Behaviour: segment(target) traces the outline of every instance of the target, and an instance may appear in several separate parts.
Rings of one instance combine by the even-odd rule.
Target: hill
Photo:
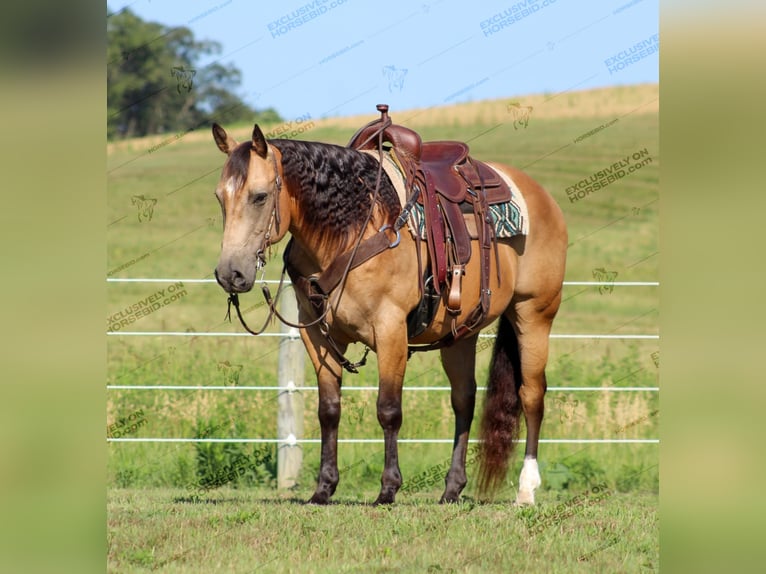
[[[536,94],[516,96],[499,99],[407,110],[390,109],[390,113],[397,122],[413,128],[448,126],[459,127],[507,122],[510,118],[509,105],[515,102],[533,108],[532,114],[535,119],[578,118],[606,118],[624,115],[638,110],[642,114],[657,114],[659,107],[659,86],[655,84],[632,85],[576,91],[557,94]],[[357,128],[378,116],[374,104],[386,102],[371,102],[369,114],[336,118],[312,119],[315,130],[350,130],[352,134]],[[175,133],[162,136],[152,136],[107,143],[107,150],[109,154],[119,150],[137,151],[150,149],[175,137]],[[253,127],[249,123],[236,126],[224,126],[238,140],[249,137]],[[183,136],[185,142],[198,142],[210,138],[209,128],[194,131]],[[261,124],[264,134],[279,129],[283,123]]]

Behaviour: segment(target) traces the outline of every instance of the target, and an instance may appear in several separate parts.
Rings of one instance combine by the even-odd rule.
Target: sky
[[[516,97],[541,93],[551,94],[601,87],[659,82],[659,0],[598,0],[590,2],[571,0],[470,1],[460,0],[390,1],[342,0],[286,0],[282,2],[258,2],[254,0],[202,0],[185,2],[166,0],[117,0],[106,3],[113,13],[127,7],[143,19],[169,26],[187,26],[198,40],[215,40],[223,46],[220,54],[201,60],[198,68],[213,61],[234,64],[243,74],[238,94],[255,109],[274,108],[287,120],[369,114],[377,118],[376,103],[388,103],[392,111],[448,105],[460,102]]]

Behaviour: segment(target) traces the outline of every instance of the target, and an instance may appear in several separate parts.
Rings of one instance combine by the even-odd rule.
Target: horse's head
[[[250,290],[255,280],[256,271],[265,264],[264,252],[271,243],[275,243],[283,237],[289,225],[287,209],[281,209],[280,199],[284,200],[287,194],[280,194],[282,182],[278,166],[278,151],[269,145],[257,123],[254,127],[251,141],[239,144],[217,124],[213,124],[212,130],[217,147],[228,156],[215,192],[222,210],[224,226],[221,252],[215,275],[218,282],[227,293],[245,292]]]

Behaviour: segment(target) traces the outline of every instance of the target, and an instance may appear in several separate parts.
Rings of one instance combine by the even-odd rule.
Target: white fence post
[[[289,390],[278,390],[277,438],[281,441],[277,448],[277,485],[280,490],[292,487],[296,484],[302,463],[302,446],[294,441],[303,438],[304,399],[303,392],[292,388],[304,386],[304,370],[305,352],[298,330],[283,324],[280,331],[287,335],[281,338],[279,348],[278,385]],[[286,292],[281,295],[280,313],[289,321],[297,322],[298,316],[296,299],[292,292]]]

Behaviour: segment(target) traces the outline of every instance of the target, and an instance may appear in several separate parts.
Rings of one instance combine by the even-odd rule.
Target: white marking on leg
[[[535,505],[534,492],[541,484],[541,479],[536,458],[528,456],[525,457],[523,467],[520,474],[519,483],[519,489],[515,504],[520,505],[526,504]]]

